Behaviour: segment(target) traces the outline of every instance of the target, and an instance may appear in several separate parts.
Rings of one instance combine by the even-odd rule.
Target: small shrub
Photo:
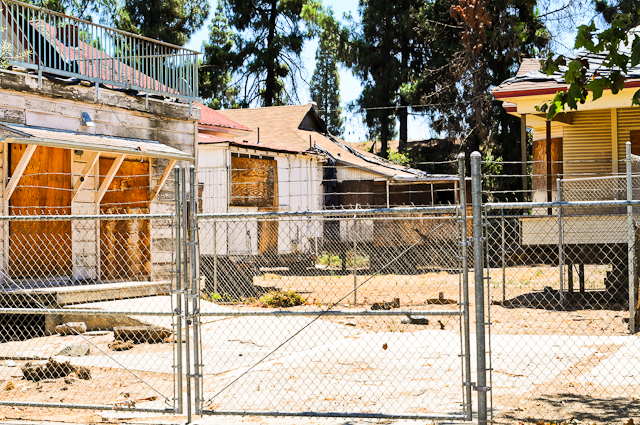
[[[279,307],[283,308],[296,306],[304,304],[306,301],[302,296],[294,291],[286,291],[282,292],[278,291],[272,291],[260,297],[258,301],[258,305],[262,307]]]
[[[335,267],[342,268],[342,262],[341,258],[337,255],[328,253],[323,251],[322,255],[317,258],[317,264],[327,267],[331,267],[331,268]]]

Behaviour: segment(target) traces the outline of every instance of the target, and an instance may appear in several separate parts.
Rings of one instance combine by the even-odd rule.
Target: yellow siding
[[[542,140],[546,139],[546,126],[532,126],[532,131],[533,141]],[[559,125],[556,123],[552,123],[551,130],[551,138],[563,138],[564,133],[563,126]]]
[[[612,168],[611,109],[584,111],[571,112],[572,124],[565,127],[563,137],[564,178],[579,177],[585,177],[611,174]]]
[[[621,108],[617,110],[618,118],[618,158],[621,162],[625,159],[626,146],[625,146],[626,142],[630,141],[630,130],[640,130],[640,108],[634,107],[636,108]],[[625,164],[622,162],[619,165],[619,171],[624,172],[625,168]]]

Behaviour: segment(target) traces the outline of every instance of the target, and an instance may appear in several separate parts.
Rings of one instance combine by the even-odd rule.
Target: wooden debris
[[[135,346],[134,345],[132,341],[126,341],[117,340],[113,341],[108,344],[109,349],[113,350],[114,351],[123,351],[131,349]]]
[[[457,301],[450,299],[445,298],[443,292],[439,292],[438,298],[434,298],[426,300],[426,304],[435,305],[446,305],[457,304]]]
[[[69,322],[64,324],[56,326],[57,333],[63,336],[70,335],[77,335],[85,333],[87,330],[87,325],[83,322]]]
[[[131,327],[114,327],[114,336],[115,340],[126,341],[130,341],[135,344],[140,343],[160,343],[165,342],[166,339],[172,337],[172,332],[169,330],[161,327],[153,326],[135,326]]]
[[[4,389],[6,391],[10,391],[16,388],[12,381],[10,381],[5,384]]]
[[[90,369],[86,367],[78,367],[71,365],[69,361],[59,362],[51,358],[46,364],[32,364],[30,361],[21,367],[24,379],[36,382],[47,379],[56,379],[66,377],[72,374],[76,374],[78,378],[86,380],[91,380]]]

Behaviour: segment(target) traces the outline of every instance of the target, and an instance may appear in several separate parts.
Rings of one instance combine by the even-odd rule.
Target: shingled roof
[[[493,90],[494,95],[497,99],[521,96],[525,95],[546,94],[554,94],[558,91],[565,90],[568,86],[563,76],[568,67],[564,66],[560,67],[560,71],[549,75],[541,71],[541,59],[533,58],[528,58],[523,60],[515,77],[509,78],[503,82]],[[575,58],[588,60],[587,77],[593,76],[596,71],[601,75],[605,76],[610,74],[612,70],[603,66],[603,62],[606,56],[605,54],[596,54],[582,50],[576,54]],[[626,74],[627,82],[634,82],[635,87],[640,80],[640,66],[630,68]],[[629,48],[622,48],[621,51],[630,54]],[[568,58],[569,61],[574,58]]]
[[[218,112],[229,118],[245,125],[253,131],[244,137],[249,144],[266,148],[303,153],[320,153],[329,156],[341,165],[363,169],[390,178],[413,180],[418,179],[428,179],[434,177],[423,171],[400,166],[370,153],[352,147],[340,139],[325,132],[325,125],[318,115],[312,103],[304,105],[268,107],[260,108],[224,110]],[[447,176],[438,176],[444,178]]]

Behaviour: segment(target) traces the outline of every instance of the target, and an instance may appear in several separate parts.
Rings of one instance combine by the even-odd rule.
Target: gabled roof
[[[247,131],[251,131],[248,127],[236,122],[217,111],[202,104],[197,101],[196,106],[200,107],[201,111],[201,116],[199,124],[211,126],[231,129],[236,130]]]
[[[428,174],[422,171],[400,166],[368,152],[353,148],[347,143],[327,133],[324,123],[317,113],[312,103],[303,105],[223,110],[219,112],[229,118],[245,125],[253,131],[245,136],[248,143],[276,150],[295,151],[301,153],[321,153],[329,156],[341,165],[364,169],[373,173],[390,178],[414,180],[421,179],[429,179]]]

